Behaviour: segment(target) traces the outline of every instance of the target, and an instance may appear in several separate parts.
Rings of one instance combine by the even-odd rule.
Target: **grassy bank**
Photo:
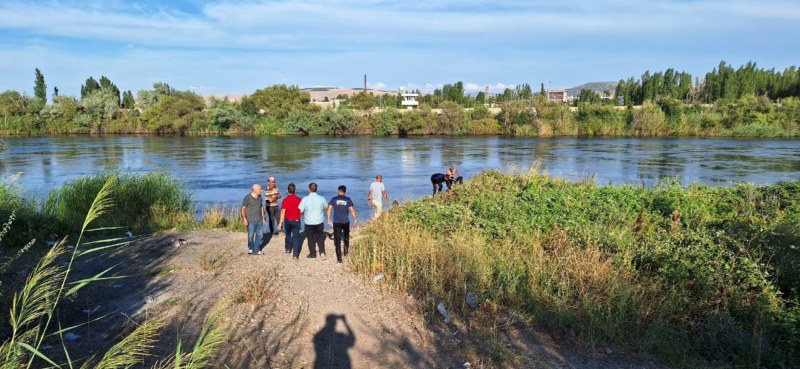
[[[137,230],[157,230],[170,228],[194,221],[194,209],[190,195],[182,185],[168,174],[160,172],[144,174],[120,173],[108,173],[82,177],[65,182],[62,186],[51,191],[44,201],[39,203],[23,198],[18,189],[8,184],[0,183],[0,219],[5,221],[14,213],[14,221],[10,224],[8,234],[3,240],[1,246],[18,247],[35,238],[41,241],[46,240],[51,231],[61,235],[73,234],[80,230],[87,213],[99,191],[108,180],[114,180],[114,210],[107,213],[103,218],[96,221],[96,227],[119,227]]]
[[[447,195],[410,202],[369,225],[354,252],[355,267],[364,274],[383,272],[394,285],[427,301],[442,301],[464,319],[476,313],[465,305],[465,291],[476,293],[484,308],[495,307],[521,313],[540,323],[570,331],[588,344],[613,344],[635,351],[658,354],[670,361],[690,367],[740,365],[751,368],[792,366],[800,364],[800,311],[798,307],[800,283],[800,182],[761,187],[743,184],[728,189],[695,185],[685,188],[667,180],[653,189],[631,186],[597,187],[590,183],[577,184],[537,174],[510,175],[487,171]]]

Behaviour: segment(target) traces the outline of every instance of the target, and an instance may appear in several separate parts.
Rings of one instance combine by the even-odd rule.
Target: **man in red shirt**
[[[289,183],[287,190],[289,194],[283,201],[281,205],[281,211],[278,229],[284,228],[285,236],[285,253],[292,253],[295,260],[299,259],[300,250],[302,245],[299,233],[301,228],[299,205],[302,199],[295,195],[296,187],[293,183]]]

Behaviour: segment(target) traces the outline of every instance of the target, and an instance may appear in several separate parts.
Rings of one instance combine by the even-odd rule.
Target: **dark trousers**
[[[463,178],[461,175],[453,180],[447,180],[446,183],[448,190],[450,190],[454,184],[455,183],[460,184],[458,185],[463,184]]]
[[[317,255],[317,247],[320,254],[325,254],[324,237],[325,239],[324,228],[324,224],[311,225],[305,224],[305,233],[308,244],[309,252],[309,256],[314,257]]]
[[[264,226],[264,234],[268,231],[273,234],[279,231],[277,227],[280,219],[280,214],[279,216],[280,211],[279,206],[267,206],[266,212],[268,216],[269,227]]]
[[[288,219],[284,221],[285,243],[285,251],[292,251],[294,257],[299,257],[300,252],[301,248],[301,239],[299,234],[301,227],[301,222],[298,220],[288,220]]]
[[[344,243],[344,254],[346,257],[349,253],[349,247],[350,223],[333,223],[333,228],[335,248],[336,253],[337,261],[342,261],[342,251],[341,246],[343,240]]]

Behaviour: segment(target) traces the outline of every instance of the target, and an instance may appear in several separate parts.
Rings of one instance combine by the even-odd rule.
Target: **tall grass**
[[[143,174],[123,173],[105,173],[82,177],[66,182],[60,187],[52,191],[45,200],[43,207],[43,213],[51,217],[65,227],[71,230],[78,228],[91,205],[93,199],[110,178],[116,178],[115,193],[115,210],[106,213],[97,226],[118,226],[132,228],[162,229],[169,228],[193,219],[193,207],[191,197],[184,187],[166,173],[155,172]]]
[[[13,216],[13,222],[8,223],[8,231],[4,237],[0,239],[0,247],[6,247],[23,245],[28,242],[33,238],[42,236],[41,232],[37,225],[42,223],[42,219],[37,211],[37,205],[32,201],[26,199],[21,196],[17,188],[7,183],[0,182],[0,219],[4,222]]]
[[[574,183],[534,173],[511,175],[487,171],[450,193],[409,203],[369,224],[353,252],[355,269],[363,273],[384,272],[393,284],[422,298],[446,301],[448,309],[469,315],[464,298],[467,291],[477,294],[481,301],[523,313],[540,322],[572,332],[589,344],[611,343],[659,355],[670,360],[695,360],[704,365],[709,363],[734,364],[748,367],[797,365],[800,359],[800,312],[797,307],[800,279],[796,270],[800,260],[796,245],[800,244],[800,182],[758,187],[744,184],[725,189],[694,185],[684,188],[674,181],[664,181],[653,189],[625,185],[597,187],[591,182]]]
[[[80,232],[73,250],[69,253],[65,247],[66,239],[62,239],[47,251],[30,274],[22,288],[13,295],[9,317],[10,334],[8,339],[0,344],[0,369],[13,369],[38,367],[73,368],[80,364],[80,368],[128,368],[142,364],[148,355],[163,324],[159,319],[147,320],[124,339],[110,348],[98,360],[96,356],[80,361],[71,358],[63,336],[76,327],[63,329],[58,321],[58,307],[65,297],[75,294],[88,285],[104,279],[105,271],[86,279],[70,282],[69,277],[76,259],[95,252],[124,245],[113,240],[84,242],[85,234],[99,229],[93,228],[113,210],[111,196],[119,183],[116,176],[109,176],[91,200],[86,216],[80,224]],[[194,347],[186,353],[178,344],[175,356],[158,364],[154,368],[199,368],[208,367],[211,359],[224,338],[223,328],[217,321],[218,314],[212,314],[206,322]],[[41,350],[45,339],[52,336],[60,337],[66,362],[58,363]],[[66,263],[60,263],[66,257]],[[8,234],[3,232],[0,237]]]

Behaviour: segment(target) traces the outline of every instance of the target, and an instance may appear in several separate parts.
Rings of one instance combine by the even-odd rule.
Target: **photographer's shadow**
[[[320,331],[316,333],[313,339],[316,355],[315,362],[313,368],[318,369],[326,368],[351,369],[352,365],[348,352],[350,348],[354,347],[356,338],[344,315],[327,314],[326,319],[326,325]],[[347,333],[337,332],[336,328],[338,320],[341,320]]]

